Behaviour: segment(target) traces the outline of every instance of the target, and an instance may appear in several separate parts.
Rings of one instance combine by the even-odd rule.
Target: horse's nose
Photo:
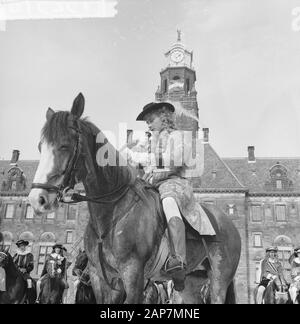
[[[47,198],[44,196],[46,195],[40,194],[38,200],[38,201],[40,205],[40,206],[44,206],[47,202]]]
[[[29,195],[29,201],[34,210],[36,214],[43,212],[49,208],[49,199],[47,191],[39,189],[32,189]]]

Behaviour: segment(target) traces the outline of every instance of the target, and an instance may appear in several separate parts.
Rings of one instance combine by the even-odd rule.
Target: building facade
[[[253,303],[253,291],[260,279],[260,262],[264,257],[266,248],[272,244],[279,247],[279,257],[285,268],[285,274],[288,280],[290,271],[288,260],[294,248],[300,244],[300,158],[255,158],[255,148],[250,145],[242,158],[221,158],[214,149],[209,140],[209,128],[201,130],[203,137],[203,175],[192,179],[195,195],[198,201],[215,205],[222,210],[232,219],[240,234],[242,242],[242,249],[240,261],[235,280],[235,286],[238,303]],[[46,255],[54,243],[62,243],[68,250],[68,259],[73,262],[82,244],[83,232],[89,216],[86,203],[79,203],[75,205],[61,205],[55,213],[45,216],[34,215],[27,199],[38,163],[37,161],[19,161],[20,152],[14,151],[11,161],[0,161],[0,227],[5,245],[10,246],[12,255],[16,247],[15,242],[20,239],[27,239],[35,259],[35,267],[32,273],[33,277],[38,278]],[[155,100],[160,101],[170,100],[179,103],[186,113],[177,115],[176,123],[179,129],[188,130],[197,135],[199,125],[197,121],[199,114],[198,110],[196,86],[196,72],[193,66],[193,53],[186,48],[181,39],[181,35],[179,31],[177,41],[165,55],[167,65],[160,71],[160,85],[155,94]],[[74,295],[71,271],[72,265],[68,271],[70,285],[68,302],[74,303]]]

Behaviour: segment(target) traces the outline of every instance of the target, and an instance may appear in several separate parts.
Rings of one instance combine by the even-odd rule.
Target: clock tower
[[[196,75],[193,65],[193,52],[187,50],[181,39],[181,31],[177,30],[177,41],[165,55],[166,59],[166,63],[165,68],[162,69],[160,73],[161,79],[161,83],[155,95],[157,101],[166,101],[179,102],[186,113],[178,114],[176,118],[176,125],[179,130],[187,130],[197,132],[198,130],[198,121],[197,123],[198,114],[197,93],[195,89]]]

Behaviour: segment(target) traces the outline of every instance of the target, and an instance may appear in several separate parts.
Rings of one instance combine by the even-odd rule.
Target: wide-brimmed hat
[[[299,253],[300,251],[300,247],[298,247],[294,249],[295,254],[296,253]]]
[[[278,248],[274,246],[270,246],[272,247],[268,247],[266,250],[266,252],[273,252],[271,251],[275,252],[278,252]]]
[[[62,244],[55,244],[54,246],[53,244],[53,248],[52,246],[53,250],[57,248],[59,248],[63,250],[65,249]]]
[[[16,244],[18,247],[22,245],[28,246],[29,244],[29,242],[25,240],[21,240],[23,239],[19,240],[16,242]]]
[[[153,112],[161,108],[162,107],[166,107],[172,112],[176,111],[175,110],[175,108],[171,103],[167,102],[152,102],[144,106],[142,111],[138,116],[136,120],[139,121],[144,120],[145,117],[148,113]]]

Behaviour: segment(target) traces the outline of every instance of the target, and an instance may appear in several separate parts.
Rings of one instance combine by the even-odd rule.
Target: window
[[[228,214],[232,216],[233,215],[234,215],[235,208],[233,207],[236,207],[232,204],[229,204],[228,207]]]
[[[12,181],[11,185],[11,189],[12,191],[16,191],[17,189],[17,182],[16,181]]]
[[[46,257],[46,255],[50,254],[52,251],[52,244],[51,246],[47,245],[41,245],[39,251],[38,261],[37,274],[40,275],[43,269]]]
[[[164,92],[165,94],[168,90],[168,82],[166,78],[164,81]]]
[[[279,190],[283,188],[282,184],[282,180],[276,180],[276,189],[280,189]]]
[[[187,94],[190,90],[190,79],[186,79],[186,88]]]
[[[67,208],[67,220],[76,220],[77,212],[77,206],[73,205],[68,205]]]
[[[25,218],[28,219],[33,219],[34,217],[34,213],[33,208],[29,205],[26,206],[26,211]]]
[[[55,219],[55,212],[54,212],[47,214],[46,218],[49,219]]]
[[[253,247],[262,247],[262,233],[253,233]]]
[[[252,217],[252,221],[254,222],[258,222],[262,221],[262,219],[261,206],[259,205],[253,205],[251,208]]]
[[[255,270],[255,281],[257,284],[260,283],[261,271],[261,266],[262,260],[260,261],[256,261],[255,264],[256,269]]]
[[[67,231],[66,234],[66,244],[72,244],[73,242],[73,231]]]
[[[7,204],[5,214],[5,218],[10,219],[12,219],[14,215],[15,207],[15,205],[13,204]]]
[[[291,266],[290,267],[289,259],[291,255],[292,251],[292,248],[288,247],[278,247],[278,259],[281,263],[284,269],[286,270],[290,270]]]
[[[277,205],[275,206],[276,214],[276,221],[280,222],[285,221],[286,221],[286,206],[284,205]]]

